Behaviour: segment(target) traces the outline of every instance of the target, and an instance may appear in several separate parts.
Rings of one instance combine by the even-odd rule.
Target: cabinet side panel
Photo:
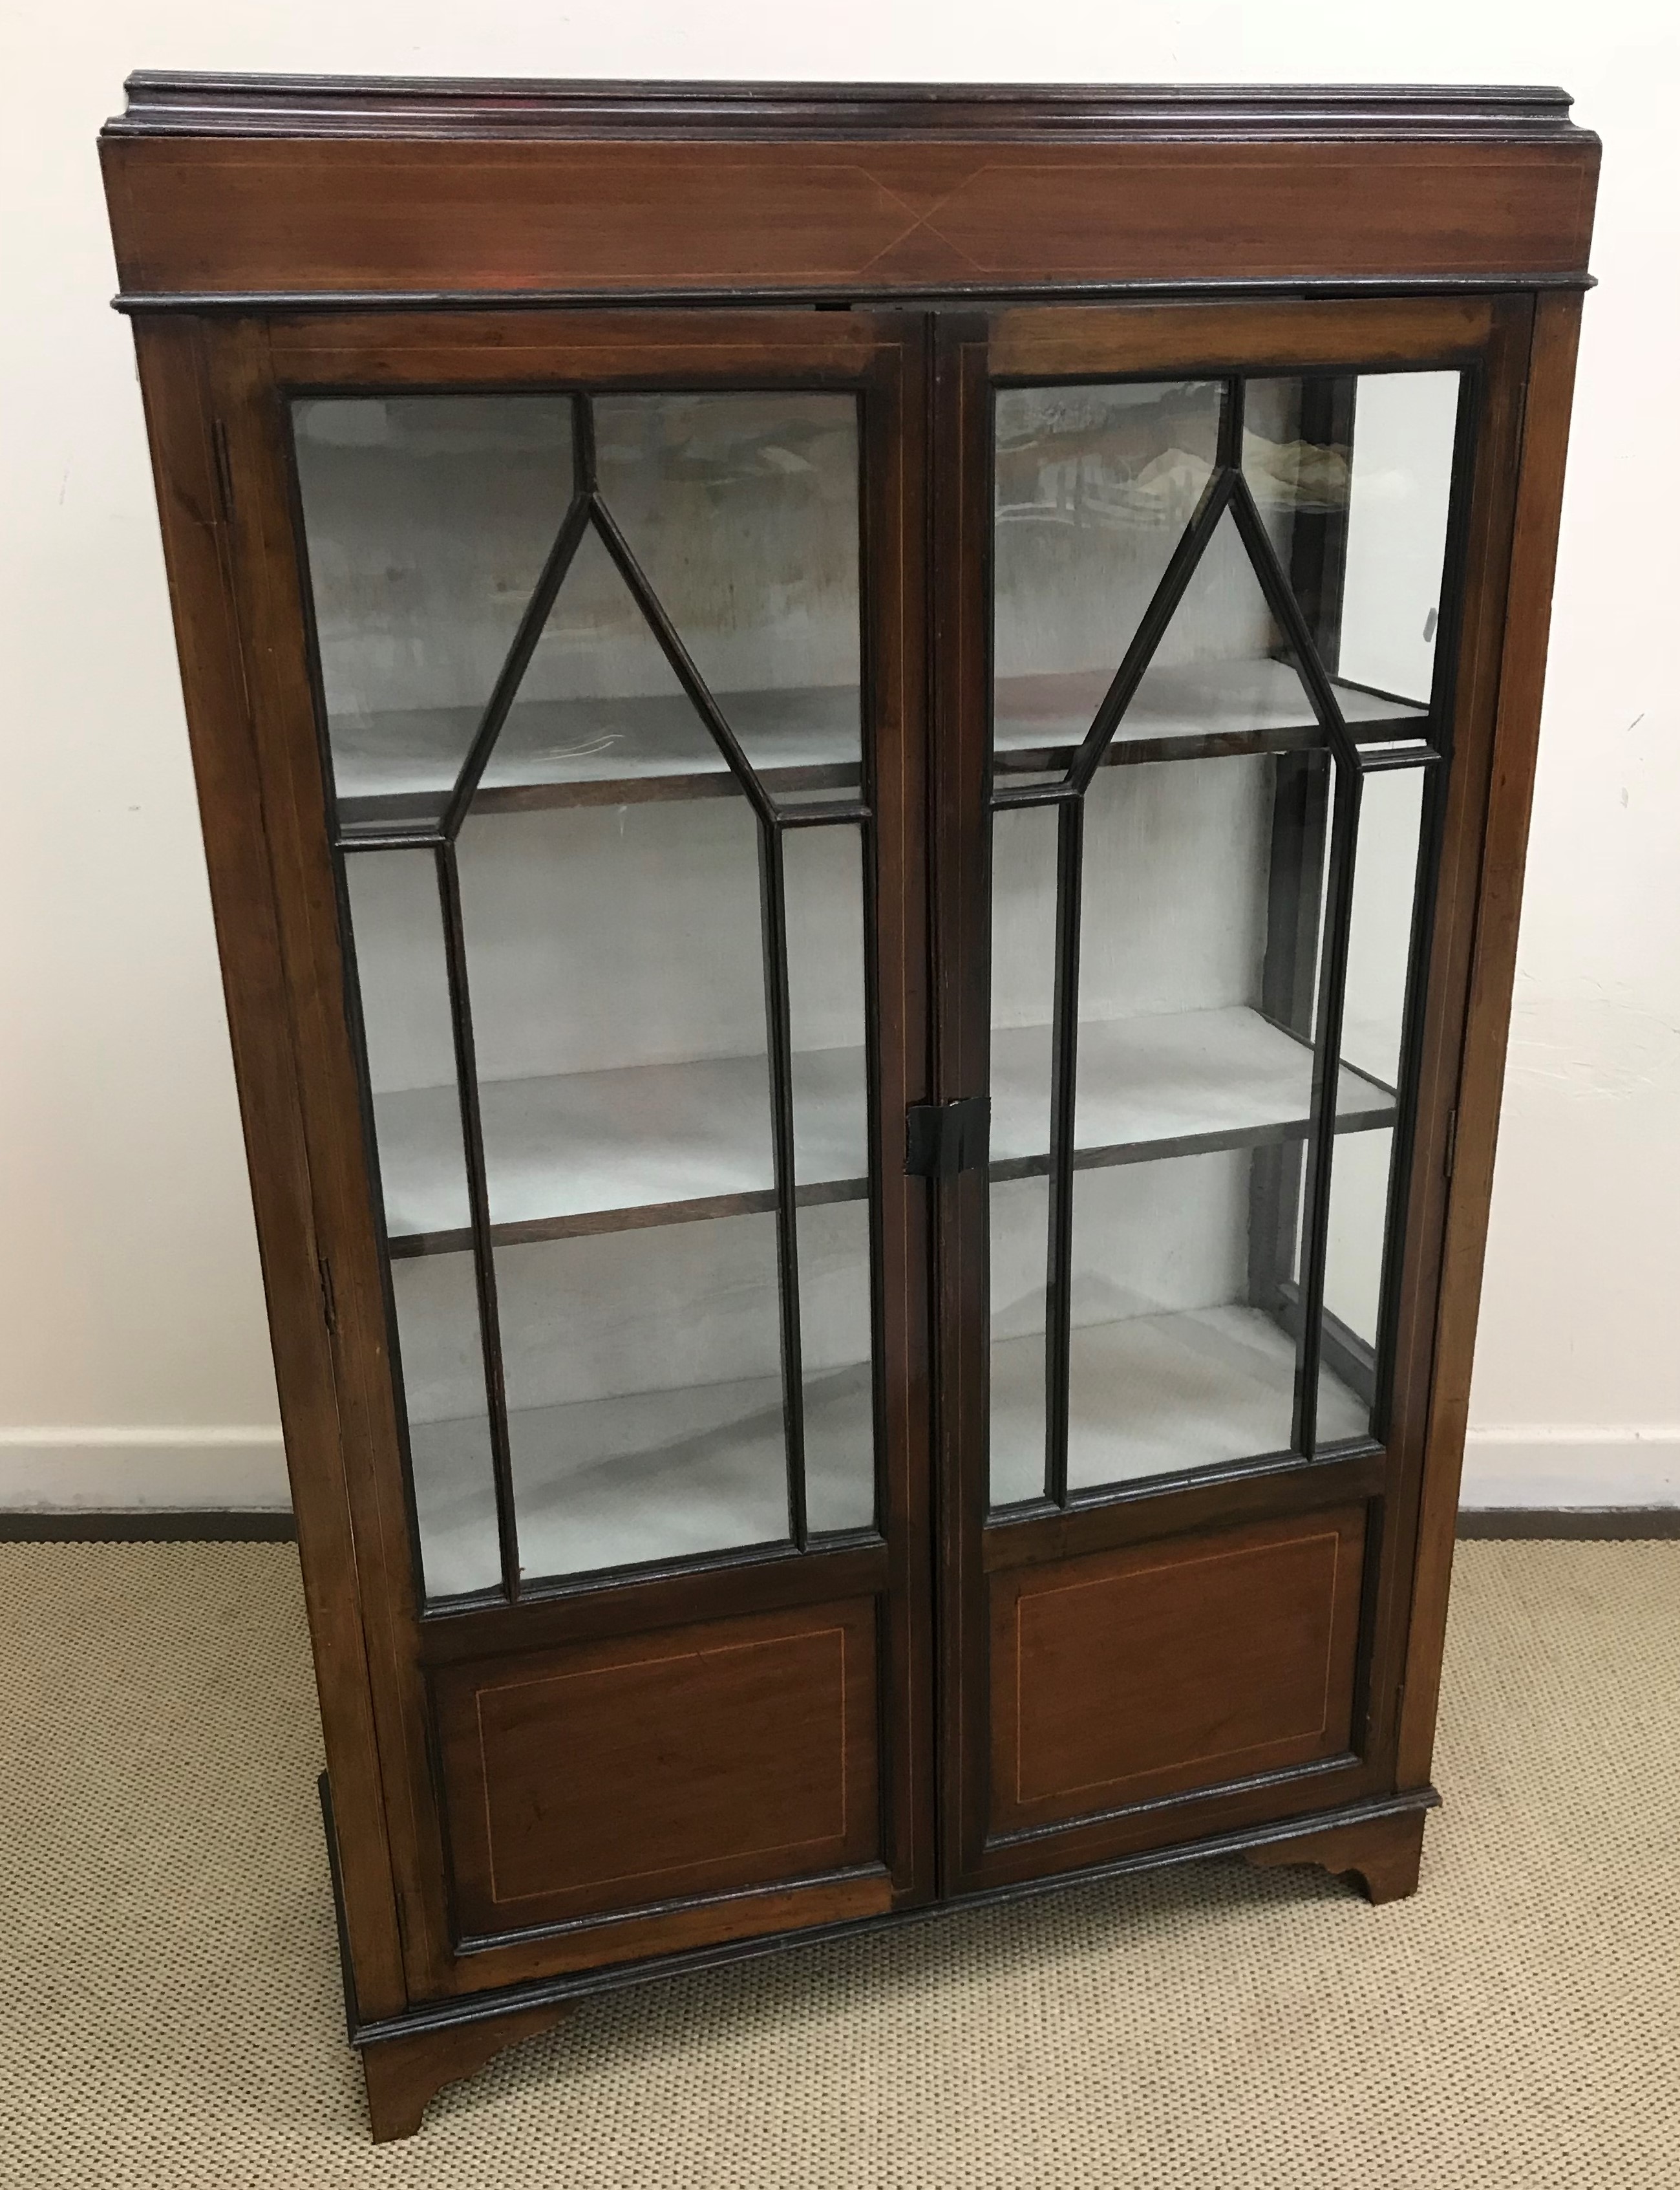
[[[372,1705],[327,1330],[321,1315],[312,1204],[276,911],[229,568],[229,553],[201,335],[195,324],[139,321],[136,338],[263,1274],[344,1884],[345,1914],[359,2011],[370,2017],[396,2012],[406,2000],[381,1792]]]
[[[1494,746],[1438,1320],[1439,1341],[1400,1734],[1397,1779],[1403,1788],[1427,1779],[1433,1749],[1457,1509],[1512,996],[1581,302],[1578,296],[1547,295],[1536,300],[1525,402]]]

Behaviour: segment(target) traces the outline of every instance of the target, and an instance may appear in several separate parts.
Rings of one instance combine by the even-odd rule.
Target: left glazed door
[[[904,1108],[926,1096],[920,630],[920,322],[908,316],[792,313],[410,316],[250,324],[212,338],[213,400],[234,499],[235,580],[276,871],[312,1182],[411,1997],[885,1909],[931,1890],[925,1190],[902,1172]]]

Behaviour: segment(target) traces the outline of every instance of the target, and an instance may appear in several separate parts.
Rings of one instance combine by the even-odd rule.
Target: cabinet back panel
[[[1000,1574],[993,1580],[993,1830],[1070,1820],[1344,1754],[1349,1744],[1365,1509],[1351,1506]]]
[[[880,1857],[874,1600],[863,1599],[450,1667],[438,1677],[438,1709],[460,1918],[467,1933],[494,1933],[856,1867]]]

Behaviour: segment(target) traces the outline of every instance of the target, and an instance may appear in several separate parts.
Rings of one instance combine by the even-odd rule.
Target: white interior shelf
[[[554,1237],[773,1206],[767,1060],[760,1055],[484,1082],[480,1099],[491,1223],[506,1237]],[[1250,1008],[1236,1006],[1083,1024],[1080,1031],[1077,1147],[1085,1165],[1254,1144],[1308,1129],[1312,1052]],[[399,1254],[466,1246],[469,1222],[459,1107],[453,1086],[377,1094],[375,1105],[387,1232]],[[795,1054],[794,1103],[798,1183],[810,1199],[862,1198],[868,1173],[862,1050],[839,1047]],[[1050,1030],[1042,1025],[998,1030],[993,1041],[993,1165],[1007,1177],[1045,1167],[1049,1149]],[[1393,1122],[1393,1093],[1345,1065],[1338,1080],[1338,1130],[1359,1130]]]
[[[1284,1450],[1291,1442],[1295,1343],[1270,1318],[1249,1307],[1229,1304],[1075,1326],[1071,1334],[1067,1475],[1071,1489],[1091,1488]],[[1044,1495],[1044,1345],[1042,1333],[995,1341],[991,1347],[991,1499],[1000,1506]],[[1320,1379],[1319,1436],[1326,1440],[1356,1438],[1368,1429],[1368,1411],[1356,1396],[1326,1371]]]
[[[523,1572],[533,1580],[788,1540],[780,1380],[772,1376],[634,1393],[509,1415]],[[1133,1318],[1073,1329],[1067,1478],[1076,1489],[1171,1473],[1287,1449],[1290,1436],[1295,1355],[1292,1340],[1259,1310],[1230,1305]],[[423,1521],[427,1594],[454,1596],[494,1586],[499,1571],[488,1432],[482,1419],[414,1423],[410,1432],[416,1498]],[[867,1420],[868,1369],[861,1364],[806,1382],[806,1506],[814,1531],[868,1526],[874,1505]],[[1042,1496],[1044,1474],[1044,1343],[1040,1334],[992,1345],[992,1503],[1000,1506]],[[1320,1436],[1353,1438],[1367,1429],[1367,1410],[1327,1372],[1321,1382]]]
[[[667,784],[676,793],[728,789],[728,771],[722,753],[684,695],[674,694],[517,702],[509,712],[480,783],[481,805],[494,806],[496,794],[549,791],[556,804],[597,798],[604,786],[647,789]],[[441,807],[469,750],[480,716],[475,708],[433,707],[384,712],[333,723],[331,740],[337,799],[354,818],[373,820],[383,802]],[[817,771],[841,780],[856,778],[861,751],[859,698],[857,688],[819,687],[718,694],[718,706],[756,770],[773,779]]]
[[[481,803],[580,803],[621,789],[625,796],[690,796],[729,787],[726,761],[683,695],[672,695],[518,702],[511,709],[481,782]],[[1286,662],[1264,658],[1156,667],[1147,672],[1117,733],[1112,758],[1123,760],[1127,745],[1313,736],[1317,732],[1298,678]],[[353,825],[377,821],[382,807],[436,811],[448,796],[478,723],[477,709],[435,707],[383,712],[332,724],[333,767],[340,808]],[[860,752],[858,695],[855,688],[821,687],[718,694],[719,706],[755,768],[780,788],[855,781]],[[1107,686],[1107,677],[1078,673],[1005,679],[998,686],[994,741],[1000,755],[1068,750],[1083,740]],[[1349,723],[1415,727],[1428,711],[1338,684],[1337,697]]]
[[[1263,656],[1252,659],[1157,665],[1146,671],[1115,734],[1115,747],[1140,743],[1217,740],[1317,729],[1298,674],[1287,662]],[[1108,688],[1109,675],[1074,672],[1000,679],[995,700],[994,746],[1002,754],[1066,749],[1082,742]],[[1350,728],[1381,723],[1414,729],[1428,710],[1331,680],[1338,704]]]
[[[523,1573],[535,1579],[789,1540],[781,1380],[754,1377],[576,1402],[509,1415]],[[489,1433],[482,1418],[412,1424],[410,1442],[429,1595],[458,1595],[493,1586],[500,1577]],[[806,1379],[805,1395],[806,1511],[814,1533],[868,1527],[874,1516],[869,1370],[864,1364]]]

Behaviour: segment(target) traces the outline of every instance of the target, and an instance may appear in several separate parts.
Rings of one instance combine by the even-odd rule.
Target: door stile
[[[933,380],[933,755],[930,824],[934,892],[936,1100],[945,1104],[985,1094],[989,1082],[988,977],[989,832],[987,819],[991,541],[987,321],[984,315],[953,310],[936,315]],[[983,1843],[987,1777],[987,1636],[981,1557],[987,1469],[985,1333],[988,1285],[985,1172],[973,1169],[931,1184],[936,1210],[937,1456],[940,1577],[941,1891],[952,1891],[973,1867]]]

